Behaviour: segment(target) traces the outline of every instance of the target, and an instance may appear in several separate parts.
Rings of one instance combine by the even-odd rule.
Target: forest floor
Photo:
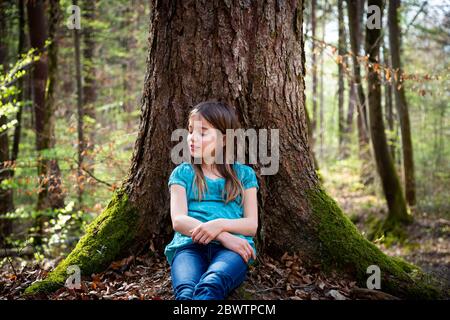
[[[392,299],[396,298],[379,291],[359,288],[355,282],[344,276],[335,274],[323,274],[318,267],[306,270],[301,260],[295,255],[284,254],[279,262],[269,257],[259,256],[256,265],[250,267],[246,281],[229,295],[228,300],[244,299],[323,300],[366,299]],[[124,300],[173,299],[172,287],[170,277],[170,268],[164,257],[159,257],[150,253],[142,256],[131,256],[122,260],[113,262],[108,269],[101,273],[82,278],[81,289],[69,289],[64,287],[49,295],[35,296],[31,299],[48,299],[63,300],[80,299],[86,300],[109,299]],[[406,240],[401,242],[391,241],[379,241],[375,243],[388,255],[400,257],[419,266],[425,271],[434,275],[441,283],[444,288],[450,288],[450,220],[447,213],[431,213],[413,210],[414,222],[406,228]],[[325,182],[325,186],[330,193],[363,233],[367,232],[370,219],[385,217],[386,211],[383,201],[366,188],[353,181],[349,173],[341,170],[339,174],[333,172]],[[0,299],[25,299],[21,294],[34,281],[44,278],[47,274],[61,259],[45,260],[39,264],[18,266],[13,260],[14,270],[8,262],[0,268]]]

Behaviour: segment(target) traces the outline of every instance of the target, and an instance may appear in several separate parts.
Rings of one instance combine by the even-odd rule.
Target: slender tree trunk
[[[322,20],[322,38],[321,36],[322,47],[320,53],[320,80],[319,78],[320,85],[320,89],[319,112],[318,127],[319,139],[319,153],[321,158],[323,158],[324,140],[325,127],[324,118],[324,90],[325,92],[324,85],[324,45],[326,30],[326,17],[328,9],[328,1],[324,0],[323,7],[323,13],[321,18]]]
[[[348,106],[346,118],[345,123],[345,130],[346,146],[344,150],[346,150],[346,154],[343,155],[346,157],[350,156],[349,147],[350,141],[353,134],[353,127],[354,123],[353,123],[355,107],[356,105],[356,93],[355,86],[352,79],[349,79],[348,84],[349,89],[348,92]]]
[[[389,132],[388,143],[391,156],[395,164],[395,147],[396,141],[394,131],[395,130],[394,125],[394,118],[393,109],[392,92],[393,82],[391,68],[392,70],[392,66],[390,62],[389,55],[389,51],[386,44],[383,40],[383,59],[384,63],[390,70],[384,72],[384,79],[385,83],[384,87],[385,107],[385,111],[386,113],[385,117]]]
[[[380,29],[375,28],[373,29],[366,28],[366,53],[368,56],[369,65],[368,84],[369,91],[368,100],[369,104],[370,124],[373,146],[378,172],[380,176],[389,211],[388,218],[384,226],[385,230],[390,231],[399,223],[411,222],[411,217],[408,213],[402,189],[389,151],[382,114],[381,97],[381,92],[379,58],[379,51],[382,34]],[[369,5],[376,5],[383,9],[383,0],[368,0]]]
[[[49,208],[60,208],[64,206],[64,197],[60,191],[60,178],[59,171],[56,160],[43,155],[43,151],[53,148],[54,144],[54,112],[52,103],[46,103],[46,91],[47,81],[50,80],[50,97],[52,96],[56,64],[54,60],[56,56],[55,52],[57,44],[49,46],[48,51],[43,51],[45,43],[48,37],[47,23],[45,18],[46,8],[45,2],[41,0],[27,1],[27,8],[30,38],[30,46],[44,52],[42,52],[41,57],[34,65],[32,77],[34,116],[34,120],[36,135],[36,149],[38,152],[38,168],[39,184],[37,210],[43,210]],[[51,68],[51,77],[49,80],[49,55],[52,55]]]
[[[344,157],[346,158],[350,156],[350,144],[351,138],[353,134],[353,130],[354,114],[357,102],[356,89],[355,83],[353,77],[353,72],[349,72],[350,67],[349,67],[352,62],[349,58],[348,49],[350,41],[346,28],[345,18],[344,21],[344,34],[345,56],[344,61],[346,68],[345,73],[347,74],[348,88],[348,107],[345,122],[345,133],[344,137],[345,137]],[[345,16],[345,12],[343,15]]]
[[[317,0],[311,0],[311,32],[312,36],[311,47],[312,59],[311,57],[312,80],[312,114],[311,125],[313,136],[316,134],[317,130],[318,109],[317,104],[318,88],[317,65],[317,55],[316,48],[317,25],[316,10]],[[314,140],[311,144],[314,145]]]
[[[360,21],[363,11],[361,7],[362,1],[347,0],[347,6],[349,22],[349,33],[352,55],[354,85],[356,86],[357,100],[357,120],[359,149],[359,156],[362,162],[361,174],[362,180],[365,185],[373,183],[372,166],[371,160],[372,158],[370,151],[368,127],[366,107],[366,97],[364,91],[361,75],[361,69],[360,62],[358,58],[360,51],[361,41],[360,43],[361,27]]]
[[[58,51],[60,39],[59,32],[62,13],[59,4],[59,0],[49,0],[48,16],[49,18],[49,40],[51,41],[48,47],[48,75],[47,88],[45,100],[46,118],[46,135],[48,135],[48,148],[50,149],[54,148],[56,143],[55,138],[55,125],[56,99],[58,60]],[[49,187],[49,191],[51,199],[52,207],[56,208],[60,208],[64,207],[64,197],[62,186],[61,172],[58,163],[56,159],[50,159],[48,163]]]
[[[402,141],[404,178],[406,199],[409,205],[415,205],[416,201],[415,180],[414,168],[413,149],[411,135],[411,128],[408,108],[403,81],[403,72],[401,64],[400,44],[401,36],[401,32],[398,20],[398,9],[400,6],[400,0],[389,0],[388,14],[389,36],[390,47],[392,63],[392,67],[396,71],[395,84],[395,98],[400,124]]]
[[[411,272],[415,267],[386,256],[374,245],[365,239],[320,185],[309,150],[305,108],[303,5],[302,1],[276,2],[271,0],[233,4],[228,6],[224,1],[207,1],[200,2],[152,2],[149,54],[144,89],[141,120],[128,177],[116,192],[104,212],[87,228],[87,232],[67,258],[43,281],[34,284],[26,290],[27,294],[55,290],[63,283],[67,276],[66,267],[77,264],[85,276],[103,270],[112,260],[150,248],[159,255],[173,236],[169,212],[169,194],[166,181],[174,165],[170,159],[171,148],[178,142],[170,143],[172,131],[185,126],[190,108],[201,101],[214,98],[224,101],[236,107],[243,128],[279,129],[279,172],[272,176],[259,176],[260,183],[259,198],[260,227],[256,241],[259,254],[267,254],[279,259],[285,252],[297,252],[307,264],[319,264],[326,270],[334,268],[351,273],[362,285],[366,283],[368,265],[377,264],[382,270],[383,290],[405,297],[429,297],[437,293],[419,281],[413,281]],[[254,168],[259,172],[262,166],[258,165]]]
[[[96,116],[95,103],[97,99],[96,69],[95,64],[96,32],[93,26],[96,18],[96,1],[88,0],[83,0],[82,4],[83,8],[82,12],[83,18],[83,22],[82,35],[84,44],[83,51],[83,64],[82,68],[83,78],[83,86],[82,93],[83,114],[89,117],[90,121],[84,124],[84,129],[86,142],[86,157],[85,155],[86,165],[90,172],[94,172],[94,164],[93,153],[95,145],[95,140],[96,132],[95,128],[96,124]]]
[[[346,53],[345,38],[344,11],[343,13],[343,0],[338,0],[338,53],[339,57],[338,62],[338,136],[339,150],[340,158],[344,157],[345,128],[344,105],[345,84],[344,83],[344,57]]]
[[[77,187],[78,205],[81,209],[82,205],[82,201],[84,186],[83,161],[84,159],[84,152],[86,148],[84,137],[84,122],[83,115],[84,117],[83,102],[83,93],[82,80],[81,69],[80,44],[80,33],[78,29],[74,27],[73,32],[74,46],[74,50],[75,54],[74,59],[76,74],[77,98],[77,129],[78,135],[77,176]],[[77,1],[75,0],[73,5],[77,5]]]
[[[19,22],[19,31],[18,52],[18,56],[21,56],[26,51],[25,16],[25,9],[24,0],[18,0]],[[13,144],[12,150],[11,159],[14,163],[17,160],[19,152],[21,134],[22,122],[22,117],[24,105],[20,106],[16,115],[17,124],[14,129]],[[18,87],[20,90],[18,100],[25,104],[26,100],[26,96],[25,79],[22,77],[19,81]],[[11,174],[14,175],[14,170]]]
[[[312,39],[311,44],[311,56],[312,84],[312,92],[311,96],[312,100],[312,116],[309,115],[307,111],[307,120],[309,139],[310,151],[314,161],[314,166],[317,171],[319,167],[317,159],[314,149],[315,139],[315,135],[317,131],[317,120],[318,116],[317,111],[317,91],[318,87],[317,68],[317,62],[316,29],[317,21],[316,14],[316,10],[317,0],[311,0],[310,14],[311,16],[311,35]]]
[[[6,189],[0,188],[0,248],[3,248],[5,244],[5,239],[11,232],[11,225],[10,220],[3,219],[4,214],[13,210],[13,193],[12,189]],[[10,162],[8,133],[7,129],[0,131],[0,183],[5,180],[11,178],[12,174],[12,170],[9,170]],[[7,51],[6,37],[7,33],[6,18],[6,3],[0,3],[0,68],[2,68],[2,73],[5,72]],[[0,117],[0,128],[8,123],[8,120],[6,116],[2,115]],[[5,101],[0,101],[1,105]]]
[[[313,139],[313,135],[312,126],[309,114],[307,109],[305,106],[305,115],[307,126],[308,135],[309,149],[315,170],[319,170],[319,167],[318,162],[313,149],[313,145],[312,143]]]
[[[132,132],[134,124],[133,121],[133,112],[135,109],[134,101],[131,99],[133,91],[133,74],[135,71],[135,59],[124,58],[122,62],[123,91],[123,110],[125,114],[125,123],[127,132]],[[123,28],[127,28],[130,24],[133,28],[129,31],[121,41],[123,49],[130,53],[134,52],[136,49],[136,34],[132,31],[137,28],[134,21],[138,19],[135,14],[137,10],[133,10],[137,5],[136,1],[133,0],[131,7],[127,7],[122,14],[124,18],[123,23]]]

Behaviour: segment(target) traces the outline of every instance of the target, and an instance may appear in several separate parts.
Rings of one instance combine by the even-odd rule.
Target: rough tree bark
[[[400,128],[402,140],[403,164],[403,171],[405,190],[406,199],[409,205],[415,205],[416,201],[415,182],[413,150],[411,132],[410,120],[407,101],[403,81],[403,72],[401,62],[400,43],[401,35],[401,31],[398,20],[398,10],[400,6],[400,0],[389,0],[388,14],[389,38],[392,66],[398,76],[394,78],[395,85],[394,87],[396,105],[400,122]]]
[[[185,127],[189,109],[200,101],[216,98],[236,106],[243,128],[280,129],[280,164],[278,173],[273,176],[260,176],[259,209],[261,223],[257,238],[258,252],[278,258],[285,252],[296,252],[304,258],[305,263],[320,263],[324,270],[336,269],[352,273],[361,284],[365,284],[367,267],[375,263],[381,268],[384,290],[401,296],[412,297],[429,297],[435,293],[422,281],[413,281],[411,271],[416,268],[404,262],[388,257],[361,235],[332,198],[321,187],[310,155],[304,101],[304,71],[303,3],[299,1],[222,2],[205,0],[192,2],[176,1],[152,1],[150,45],[145,82],[139,132],[128,176],[111,200],[105,210],[89,227],[85,235],[70,254],[45,280],[35,283],[26,290],[27,294],[54,290],[63,284],[67,276],[66,269],[69,265],[79,265],[84,275],[104,270],[112,260],[153,248],[156,254],[162,254],[163,249],[173,236],[170,219],[167,179],[174,166],[170,159],[171,148],[178,142],[170,143],[172,130]]]
[[[369,59],[368,74],[368,80],[369,96],[368,94],[369,109],[370,129],[377,168],[378,173],[380,176],[389,212],[388,217],[385,222],[383,228],[386,231],[392,231],[399,223],[406,223],[411,221],[411,217],[408,212],[402,189],[388,148],[383,119],[381,101],[381,72],[379,56],[381,37],[381,29],[374,28],[372,29],[366,28],[366,53]],[[383,0],[368,0],[369,5],[375,5],[383,9]]]

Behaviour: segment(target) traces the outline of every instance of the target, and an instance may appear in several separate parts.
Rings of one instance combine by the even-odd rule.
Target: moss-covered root
[[[86,229],[86,233],[80,240],[72,251],[48,276],[45,280],[34,283],[24,291],[24,295],[31,295],[41,293],[50,293],[63,286],[68,276],[67,272],[67,268],[72,265],[77,265],[81,271],[81,275],[90,275],[104,270],[128,245],[134,238],[138,218],[137,211],[129,204],[127,194],[122,190],[118,190],[114,194],[107,207]]]
[[[428,299],[439,298],[442,294],[437,285],[436,281],[424,273],[417,267],[397,258],[388,257],[372,243],[363,237],[356,227],[342,211],[337,204],[321,187],[308,191],[307,195],[312,211],[313,218],[316,222],[322,249],[321,258],[324,266],[333,267],[354,274],[360,285],[365,287],[367,279],[371,274],[367,274],[368,267],[372,265],[379,266],[381,273],[381,290],[402,298],[413,299]]]

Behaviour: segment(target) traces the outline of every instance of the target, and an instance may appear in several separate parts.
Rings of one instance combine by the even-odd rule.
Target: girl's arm
[[[181,185],[173,184],[170,188],[170,206],[172,225],[174,230],[183,234],[190,237],[191,235],[190,230],[191,230],[202,224],[202,222],[194,218],[188,216],[187,200],[185,188]]]
[[[203,225],[201,221],[192,217],[188,216],[187,211],[188,213],[186,192],[183,186],[175,184],[170,186],[170,206],[172,225],[174,230],[184,235],[191,237],[192,235],[192,230],[201,225]],[[221,242],[227,240],[232,236],[229,232],[222,232],[215,238]]]
[[[244,190],[244,218],[236,219],[225,219],[221,218],[197,225],[191,235],[194,242],[207,243],[213,239],[222,232],[226,232],[248,236],[255,236],[257,231],[258,225],[257,196],[257,189],[255,187]]]

